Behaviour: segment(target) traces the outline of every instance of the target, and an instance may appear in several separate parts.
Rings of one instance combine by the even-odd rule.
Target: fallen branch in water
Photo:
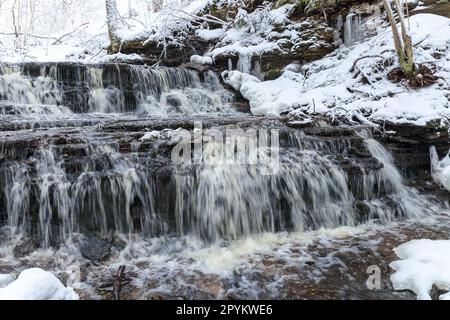
[[[125,266],[123,265],[121,266],[120,266],[115,276],[113,284],[113,299],[116,300],[120,300],[120,295],[122,280],[123,275],[125,270]]]

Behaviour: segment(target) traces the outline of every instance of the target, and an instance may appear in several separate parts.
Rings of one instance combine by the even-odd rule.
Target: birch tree
[[[116,0],[106,0],[106,15],[108,31],[110,42],[109,52],[115,53],[119,52],[121,43],[119,37],[117,33],[119,28],[119,15]]]

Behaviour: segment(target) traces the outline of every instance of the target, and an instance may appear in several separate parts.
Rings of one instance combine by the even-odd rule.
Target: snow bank
[[[249,100],[251,112],[256,115],[268,115],[277,116],[281,113],[289,110],[291,106],[301,99],[301,93],[296,83],[283,76],[275,80],[261,82],[258,78],[238,71],[226,71],[222,73],[223,80],[235,89],[240,91],[243,97]]]
[[[446,118],[450,118],[450,83],[446,79],[450,79],[450,19],[432,14],[419,14],[410,18],[412,40],[415,44],[414,52],[416,64],[423,63],[430,66],[435,65],[439,82],[427,88],[409,89],[405,85],[390,82],[387,78],[388,72],[397,65],[390,29],[387,25],[379,30],[377,35],[366,41],[350,47],[342,47],[324,58],[301,67],[288,66],[280,78],[271,81],[259,82],[253,77],[243,77],[236,74],[226,73],[228,83],[237,81],[240,85],[234,84],[249,101],[253,113],[275,115],[290,109],[292,116],[303,116],[314,113],[319,113],[350,118],[355,115],[360,118],[363,113],[367,121],[387,120],[397,123],[412,123],[418,125],[424,125],[431,120]],[[382,61],[391,59],[395,62],[390,66],[379,65]],[[213,54],[230,48],[230,47],[214,49]],[[362,77],[367,77],[369,81],[363,81]]]
[[[433,145],[430,149],[431,163],[431,171],[433,178],[436,182],[440,184],[450,192],[450,152],[440,161],[435,147]]]
[[[397,247],[393,250],[401,260],[392,262],[390,265],[396,272],[390,277],[395,290],[411,290],[417,294],[417,299],[422,300],[431,300],[430,291],[433,285],[442,290],[449,291],[438,298],[441,300],[450,300],[450,240],[436,240],[423,239],[419,240],[412,240]]]
[[[20,274],[17,280],[11,282],[6,286],[2,288],[0,287],[0,300],[78,300],[79,298],[72,288],[68,287],[67,288],[51,273],[38,268],[32,268],[24,271]],[[2,278],[7,279],[7,276],[0,277],[0,283]]]
[[[212,58],[208,56],[204,56],[194,55],[190,57],[190,62],[192,63],[196,63],[206,65],[211,65],[213,62]]]

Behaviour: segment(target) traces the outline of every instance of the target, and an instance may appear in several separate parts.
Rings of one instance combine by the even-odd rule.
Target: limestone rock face
[[[259,62],[261,67],[261,72],[265,73],[267,79],[273,79],[280,75],[282,68],[293,62],[301,62],[319,59],[336,49],[336,45],[333,34],[334,29],[322,22],[317,20],[309,19],[301,23],[289,25],[286,29],[292,31],[295,35],[288,38],[280,33],[278,41],[282,50],[267,52],[255,57],[255,60]],[[277,36],[273,36],[275,41]]]
[[[157,41],[147,41],[147,39],[141,39],[127,42],[122,45],[121,53],[128,54],[136,53],[142,56],[145,63],[150,64],[158,63],[165,66],[180,66],[181,64],[189,62],[191,55],[202,53],[206,51],[208,47],[208,42],[196,36],[194,31],[187,37],[179,38],[175,41],[168,41],[167,46],[166,47]]]
[[[301,63],[320,59],[337,48],[337,43],[334,38],[334,28],[328,26],[325,22],[315,19],[308,19],[298,22],[292,22],[282,26],[277,27],[265,37],[267,41],[276,44],[273,49],[257,54],[251,55],[251,70],[257,70],[260,76],[266,80],[277,78],[282,72],[283,68],[292,63]],[[231,59],[234,67],[238,64],[239,54],[235,53],[226,52],[215,57],[215,65],[223,69],[227,69],[229,59]]]

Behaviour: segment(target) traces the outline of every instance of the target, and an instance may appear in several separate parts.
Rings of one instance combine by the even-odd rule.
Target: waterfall
[[[57,105],[61,104],[62,98],[61,93],[58,88],[56,80],[48,77],[41,76],[34,78],[24,76],[18,72],[9,72],[0,74],[0,101],[7,101],[14,104],[43,105]],[[14,69],[10,70],[8,71],[13,71]]]
[[[210,71],[201,72],[179,68],[152,68],[144,66],[124,65],[86,66],[81,65],[53,64],[36,67],[26,64],[21,66],[7,67],[3,66],[0,72],[0,101],[9,104],[11,108],[21,108],[25,105],[40,106],[59,106],[64,105],[66,109],[46,107],[49,113],[53,110],[61,116],[61,111],[69,111],[77,113],[98,113],[109,114],[113,113],[142,112],[151,116],[165,116],[181,114],[228,113],[233,113],[233,94],[223,88],[216,74]]]
[[[264,232],[290,231],[295,232],[354,225],[375,219],[384,224],[400,219],[419,217],[427,212],[428,201],[413,189],[406,186],[388,151],[366,133],[359,133],[367,152],[373,159],[371,167],[357,161],[349,165],[336,160],[336,155],[346,153],[355,144],[353,139],[326,140],[306,135],[300,131],[289,131],[283,134],[279,147],[279,164],[273,163],[273,159],[263,163],[278,166],[274,172],[261,172],[264,166],[241,162],[234,163],[207,161],[203,163],[173,166],[168,163],[163,175],[160,170],[162,153],[154,155],[137,152],[143,147],[138,145],[124,154],[116,143],[99,143],[94,136],[85,134],[85,140],[72,147],[77,157],[72,159],[66,154],[70,148],[56,145],[38,147],[29,161],[8,163],[0,167],[0,190],[5,190],[9,228],[17,233],[32,233],[40,240],[43,247],[70,237],[72,233],[95,233],[105,238],[112,232],[143,237],[153,237],[163,234],[191,235],[209,241],[232,240]],[[216,157],[224,147],[210,140],[203,148],[204,158]],[[257,144],[249,144],[246,150],[250,153],[261,154]]]
[[[179,232],[183,233],[190,232],[200,237],[210,239],[236,239],[256,233],[287,230],[292,231],[303,231],[342,226],[353,226],[364,221],[377,220],[385,224],[400,218],[412,218],[423,216],[429,203],[413,189],[406,186],[391,157],[387,150],[372,138],[364,138],[367,150],[381,165],[381,169],[377,171],[365,170],[364,166],[357,166],[358,176],[353,178],[338,164],[333,161],[330,155],[343,152],[351,146],[345,140],[341,143],[335,142],[329,144],[310,139],[298,133],[290,135],[286,146],[300,148],[296,151],[286,150],[281,155],[281,161],[278,172],[272,175],[261,175],[260,166],[248,165],[231,165],[227,164],[205,165],[197,167],[193,174],[179,173],[175,174],[177,193],[177,206],[176,210]],[[391,199],[398,205],[392,206],[379,198]],[[355,204],[365,209],[363,218]],[[217,148],[215,152],[221,153]]]
[[[18,66],[2,66],[0,72],[0,216],[1,224],[7,224],[13,235],[29,235],[46,248],[71,239],[75,233],[90,234],[104,238],[116,233],[131,239],[165,236],[188,236],[207,241],[235,240],[266,232],[298,232],[342,226],[354,226],[371,220],[386,224],[396,220],[419,217],[427,212],[428,200],[412,188],[406,186],[388,151],[367,132],[354,128],[346,128],[346,135],[325,138],[305,129],[293,129],[281,120],[222,116],[235,115],[233,95],[223,87],[217,75],[211,71],[199,72],[182,68],[156,68],[115,64],[91,66],[68,64],[25,64]],[[275,149],[276,158],[258,143],[248,143],[245,147],[250,163],[239,157],[238,148],[231,148],[231,157],[238,162],[216,161],[226,146],[218,141],[195,137],[185,141],[190,146],[202,141],[201,158],[205,161],[186,164],[176,164],[171,157],[174,146],[168,133],[192,127],[189,122],[192,116],[205,120],[205,127],[213,127],[220,133],[230,132],[233,141],[246,140],[249,133],[242,130],[253,130],[261,139],[262,129],[278,130]],[[356,14],[346,18],[346,31],[354,40]],[[240,68],[249,68],[251,60],[249,55],[240,58]],[[142,139],[149,132],[152,139]],[[215,119],[210,115],[221,115]],[[264,163],[253,163],[255,159]]]
[[[196,72],[184,69],[166,68],[150,69],[136,66],[131,66],[131,76],[137,87],[136,94],[137,103],[141,109],[150,114],[162,115],[187,114],[191,113],[200,114],[213,112],[230,113],[233,100],[233,95],[229,92],[223,89],[217,76],[214,72],[207,71],[202,74],[203,79],[200,79],[200,75]]]
[[[110,146],[105,145],[96,147],[90,145],[85,150],[90,155],[83,164],[80,175],[74,179],[64,166],[64,161],[56,149],[47,147],[38,149],[32,160],[33,166],[28,166],[15,164],[4,170],[5,191],[9,226],[13,234],[36,233],[36,237],[41,240],[41,245],[46,248],[52,243],[69,239],[73,232],[95,232],[105,238],[111,229],[126,235],[137,232],[143,235],[151,236],[163,231],[165,227],[155,214],[153,194],[154,186],[144,167],[137,169],[135,157],[128,158]],[[28,214],[37,209],[36,216]],[[102,169],[98,170],[99,164]]]

